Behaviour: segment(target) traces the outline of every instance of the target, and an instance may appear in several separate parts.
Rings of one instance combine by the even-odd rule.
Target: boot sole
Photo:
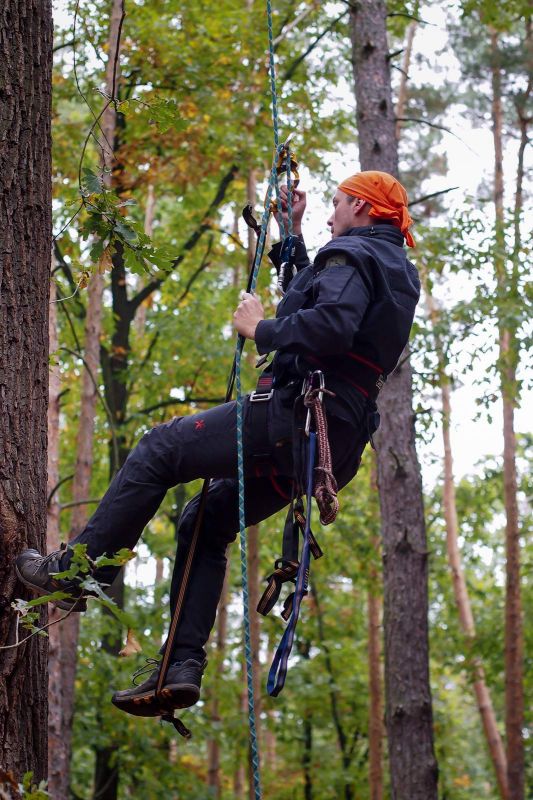
[[[200,696],[200,689],[195,684],[168,684],[163,689],[156,700],[155,690],[139,695],[124,698],[113,696],[110,700],[118,709],[135,716],[154,717],[173,710],[188,708],[196,704]]]
[[[65,599],[61,600],[55,600],[51,601],[54,605],[62,610],[77,612],[85,612],[87,605],[85,598],[80,598],[70,603]],[[32,583],[22,575],[17,566],[15,565],[16,574],[19,580],[39,596],[44,596],[52,593],[51,592],[39,586]]]

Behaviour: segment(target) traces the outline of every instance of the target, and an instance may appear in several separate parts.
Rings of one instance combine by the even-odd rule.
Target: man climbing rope
[[[246,525],[256,524],[289,504],[293,483],[296,428],[293,424],[293,407],[305,377],[314,369],[323,372],[327,393],[325,398],[333,474],[340,489],[356,474],[363,450],[377,425],[375,399],[387,375],[393,370],[408,340],[420,287],[415,267],[407,260],[403,244],[413,245],[405,190],[395,178],[382,172],[360,172],[340,184],[333,199],[333,212],[328,222],[333,237],[318,253],[313,265],[309,262],[300,229],[306,203],[305,194],[297,189],[293,194],[293,231],[299,238],[293,260],[295,272],[273,319],[265,319],[260,299],[245,292],[232,320],[241,336],[254,340],[260,356],[276,351],[271,365],[244,403],[244,468],[246,479],[245,505]],[[190,573],[162,694],[168,708],[186,708],[198,702],[202,675],[206,665],[205,646],[214,623],[226,568],[226,549],[239,530],[235,401],[159,425],[144,435],[112,482],[86,529],[69,544],[85,544],[90,559],[125,548],[133,549],[171,486],[203,477],[211,479],[198,545]],[[34,550],[25,550],[16,560],[18,578],[38,594],[45,595],[61,589],[73,598],[58,603],[63,608],[85,611],[85,601],[78,581],[53,577],[67,568],[71,558],[70,546],[44,557]],[[113,703],[123,711],[142,716],[158,716],[162,710],[155,696],[160,666],[152,658],[143,672],[149,677],[141,684],[113,694]],[[185,507],[179,523],[177,555],[171,584],[170,603],[173,611],[182,582],[199,501],[197,496]],[[109,585],[119,570],[113,566],[96,569],[94,578]],[[269,255],[279,268],[281,243]],[[282,213],[287,211],[287,189],[282,190]]]

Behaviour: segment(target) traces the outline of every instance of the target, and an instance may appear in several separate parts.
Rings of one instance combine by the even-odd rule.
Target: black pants
[[[205,657],[204,647],[214,623],[225,574],[227,545],[234,540],[239,529],[235,401],[190,416],[175,418],[154,428],[144,435],[114,479],[84,531],[70,543],[87,543],[87,553],[93,559],[105,553],[111,555],[121,548],[134,549],[144,528],[156,512],[169,488],[199,478],[211,478],[204,519],[172,656],[173,661],[191,657],[201,660]],[[247,525],[255,524],[267,518],[288,504],[291,491],[292,461],[292,405],[280,390],[268,403],[264,443],[271,455],[273,477],[255,477],[253,460],[249,458],[252,424],[251,403],[247,397],[244,402],[245,512]],[[364,402],[361,399],[361,423],[358,428],[336,417],[328,417],[334,474],[340,487],[346,485],[356,473],[367,438]],[[177,552],[171,586],[171,606],[173,610],[190,540],[192,536],[199,495],[184,508],[179,524]],[[116,576],[118,569],[107,567],[98,570],[96,578],[109,584]]]

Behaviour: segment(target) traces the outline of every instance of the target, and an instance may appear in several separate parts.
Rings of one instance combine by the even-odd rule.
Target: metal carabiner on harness
[[[323,399],[325,387],[325,381],[323,372],[320,370],[316,370],[309,375],[304,381],[302,389],[302,393],[304,397],[311,391],[318,390],[318,398],[320,403],[323,404]],[[307,412],[305,427],[305,434],[308,438],[309,436],[311,428],[312,409],[309,405]],[[315,378],[319,382],[315,387]]]

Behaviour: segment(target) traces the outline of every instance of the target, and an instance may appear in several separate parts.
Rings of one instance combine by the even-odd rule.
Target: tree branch
[[[236,165],[232,165],[228,172],[224,175],[220,182],[214,198],[210,204],[197,228],[189,237],[184,244],[180,253],[172,263],[172,269],[175,269],[183,260],[188,252],[192,250],[206,230],[210,229],[210,217],[213,212],[216,211],[224,199],[228,188],[231,183],[235,178],[239,170]],[[134,314],[140,304],[162,285],[165,279],[157,279],[145,285],[129,302],[130,307]]]
[[[127,419],[124,421],[124,426],[139,416],[149,414],[157,410],[174,405],[188,405],[192,403],[201,403],[217,405],[225,402],[225,397],[192,397],[188,396],[183,399],[173,398],[158,403],[143,409],[138,410]]]
[[[69,47],[75,44],[75,39],[71,39],[71,40],[59,44],[54,46],[52,51],[53,53],[57,52],[62,49]]]
[[[335,27],[349,12],[348,9],[341,14],[320,34],[315,39],[304,52],[299,56],[296,59],[288,68],[282,76],[280,81],[284,82],[290,79],[298,67],[315,48],[318,44],[328,33],[332,31]]]
[[[279,34],[274,38],[273,43],[274,49],[276,50],[279,44],[286,38],[287,34],[303,21],[311,13],[315,10],[315,6],[310,6],[298,15],[290,22],[285,24],[281,29]]]
[[[63,484],[73,479],[74,475],[75,474],[71,474],[59,480],[57,484],[53,487],[48,496],[46,504],[48,508],[54,495]]]
[[[427,200],[452,191],[461,188],[458,186],[454,186],[456,187],[451,187],[447,189],[438,191],[421,197],[416,199],[408,204],[409,207],[425,202]]]
[[[60,504],[60,512],[67,509],[83,505],[96,504],[100,503],[101,498],[94,498],[90,499],[86,499],[77,501],[71,501],[64,504]]]

